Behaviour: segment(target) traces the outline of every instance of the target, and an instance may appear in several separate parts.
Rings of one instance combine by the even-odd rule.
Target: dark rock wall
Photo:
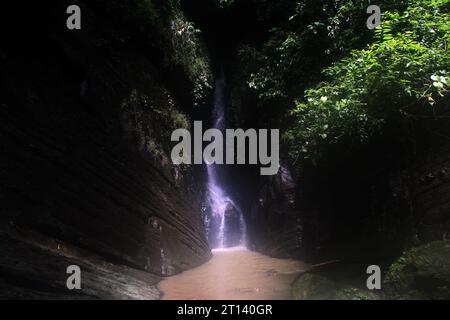
[[[417,229],[420,240],[428,241],[450,239],[450,143],[447,142],[435,152],[430,153],[415,166],[414,185],[412,197],[414,201],[417,220]]]
[[[318,260],[339,258],[364,260],[369,257],[378,257],[383,259],[395,256],[407,247],[436,240],[448,239],[450,230],[450,145],[441,139],[438,145],[419,155],[406,168],[395,167],[379,171],[352,173],[349,168],[327,176],[327,171],[321,172],[311,168],[309,172],[296,180],[296,185],[290,188],[278,177],[263,180],[259,197],[255,202],[251,217],[251,229],[254,236],[256,250],[275,256],[283,257],[287,256]]]
[[[281,176],[261,179],[259,186],[259,196],[255,199],[250,223],[257,250],[275,256],[289,256],[321,261],[329,259],[357,260],[388,261],[402,253],[406,248],[436,240],[448,239],[450,230],[450,148],[447,115],[439,114],[435,117],[424,113],[421,119],[412,123],[406,140],[386,139],[382,138],[358,149],[331,151],[326,163],[317,164],[307,163],[293,176],[294,185],[282,182]],[[391,132],[387,127],[387,135],[391,137],[400,136],[398,131]],[[441,103],[448,103],[448,98]]]
[[[302,225],[299,211],[297,195],[297,185],[290,169],[286,166],[282,165],[278,174],[274,176],[262,179],[261,185],[258,197],[251,208],[249,216],[247,220],[251,240],[252,248],[258,251],[272,256],[281,257],[288,257],[299,256],[302,240]]]
[[[0,45],[0,198],[2,203],[0,218],[1,247],[0,264],[2,284],[16,278],[13,286],[29,288],[35,276],[46,270],[41,282],[47,282],[47,286],[34,286],[37,292],[51,286],[51,291],[39,293],[35,296],[62,297],[60,281],[69,262],[85,261],[87,253],[97,256],[89,268],[102,286],[101,276],[111,277],[107,269],[97,273],[98,261],[146,271],[157,276],[172,275],[205,262],[210,256],[202,221],[196,181],[190,168],[174,168],[170,162],[170,132],[188,119],[163,78],[170,75],[162,66],[156,43],[139,37],[139,32],[128,26],[109,22],[117,18],[106,15],[97,1],[92,5],[82,2],[82,31],[68,31],[65,26],[65,3],[32,6],[31,11],[11,10],[1,32],[5,34]],[[128,293],[114,295],[113,290],[96,287],[89,292],[83,291],[88,297],[119,298],[136,296]],[[49,242],[74,248],[79,254],[75,256],[50,249]],[[20,296],[20,289],[1,290],[0,295]],[[41,237],[47,240],[38,246]],[[158,295],[142,294],[147,298]],[[102,285],[108,287],[107,279]]]

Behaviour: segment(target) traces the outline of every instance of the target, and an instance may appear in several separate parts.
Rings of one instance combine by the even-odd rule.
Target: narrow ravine
[[[450,0],[379,1],[241,0],[66,0],[31,2],[24,11],[22,2],[4,1],[5,18],[0,19],[0,112],[0,299],[73,300],[121,299],[354,300],[450,300],[450,4]]]
[[[254,300],[289,299],[291,284],[297,275],[305,269],[305,264],[299,261],[270,258],[261,254],[246,249],[246,227],[243,213],[239,206],[227,193],[221,182],[219,173],[221,169],[220,165],[214,164],[207,164],[207,180],[208,200],[212,213],[205,221],[209,231],[208,236],[210,244],[213,248],[213,258],[206,264],[173,277],[168,278],[160,283],[159,287],[163,294],[163,299],[172,300],[220,300],[224,299],[243,300]],[[212,122],[214,128],[222,131],[226,130],[225,111],[226,106],[225,97],[226,81],[222,70],[216,79],[212,112]]]
[[[218,164],[207,164],[207,176],[208,204],[212,213],[206,219],[205,223],[208,231],[208,238],[213,254],[212,259],[204,265],[172,277],[167,278],[158,285],[163,294],[162,298],[168,300],[286,300],[291,298],[291,284],[298,275],[305,270],[304,262],[288,259],[275,259],[247,249],[245,216],[238,203],[228,194],[221,178],[221,174],[227,174],[226,168]],[[225,118],[227,104],[225,99],[226,81],[223,69],[218,73],[215,83],[212,111],[212,127],[223,132],[227,129],[226,116]]]
[[[241,247],[213,251],[214,256],[209,262],[199,267],[166,279],[161,282],[158,287],[163,293],[163,300],[246,300],[285,300],[291,298],[291,284],[300,272],[306,270],[306,264],[296,260],[271,258]]]

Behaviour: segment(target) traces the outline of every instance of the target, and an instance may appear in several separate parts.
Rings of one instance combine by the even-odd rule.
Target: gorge
[[[301,0],[259,1],[180,0],[63,0],[56,3],[33,3],[24,11],[19,3],[2,3],[6,17],[0,20],[0,242],[0,298],[5,299],[392,299],[450,299],[450,273],[450,147],[449,140],[450,71],[448,46],[449,2],[420,0],[409,2],[379,1],[384,15],[380,29],[368,30],[366,2]],[[239,158],[235,153],[227,160],[194,165],[187,161],[173,161],[174,131],[192,132],[199,122],[226,137],[226,130],[242,130],[245,156]],[[378,265],[382,272],[382,290],[367,290],[367,266]],[[66,288],[67,266],[81,267],[81,291]],[[74,4],[81,8],[81,29],[67,29],[67,7]],[[209,161],[220,156],[220,148],[208,148]],[[212,138],[197,145],[204,148],[212,143]]]

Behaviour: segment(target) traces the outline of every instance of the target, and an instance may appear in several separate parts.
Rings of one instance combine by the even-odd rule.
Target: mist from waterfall
[[[207,183],[209,205],[212,213],[206,222],[209,225],[213,224],[217,226],[216,228],[209,228],[210,232],[207,236],[215,249],[222,249],[228,247],[230,243],[245,247],[246,245],[246,227],[242,211],[239,207],[230,197],[226,192],[221,184],[219,173],[219,166],[215,164],[207,165],[208,182]],[[215,82],[214,98],[212,114],[213,118],[213,128],[225,131],[225,89],[226,85],[223,72],[221,73]],[[227,217],[231,213],[238,214],[239,233],[238,235],[239,239],[232,239],[235,241],[230,241],[231,234],[229,229],[230,227]]]

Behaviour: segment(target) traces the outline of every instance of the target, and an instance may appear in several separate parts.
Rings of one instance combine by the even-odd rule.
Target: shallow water
[[[290,285],[297,275],[305,269],[306,265],[300,261],[272,258],[241,248],[233,248],[213,251],[213,258],[207,263],[199,267],[166,279],[159,284],[164,300],[279,300],[290,299]]]

